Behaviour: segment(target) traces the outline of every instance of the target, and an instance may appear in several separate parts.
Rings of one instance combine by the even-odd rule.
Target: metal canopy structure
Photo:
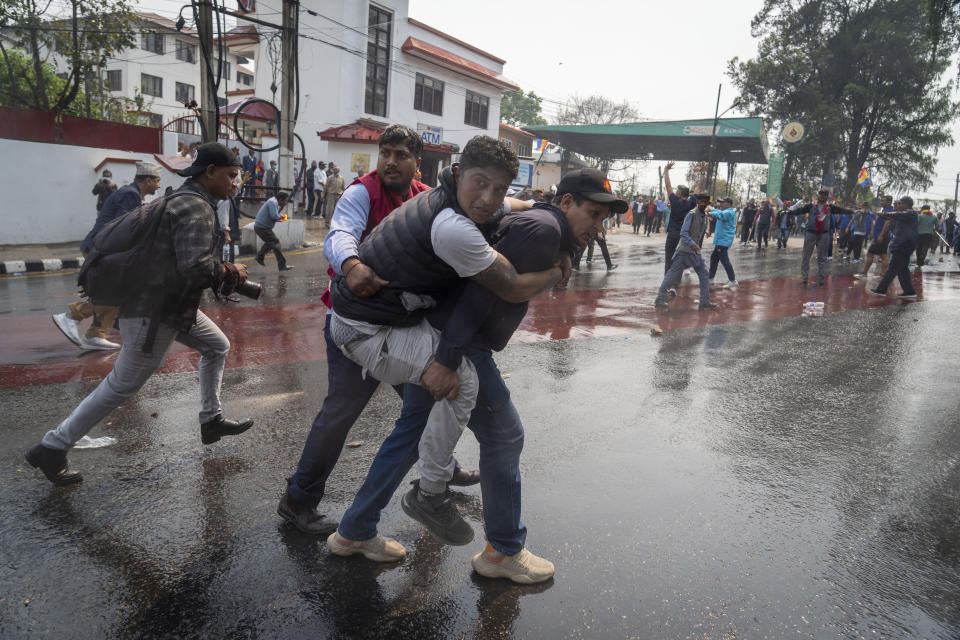
[[[767,134],[762,118],[722,118],[717,121],[716,136],[712,136],[714,120],[654,121],[605,125],[565,125],[525,127],[527,131],[578,154],[605,159],[641,159],[707,162],[710,158],[711,139],[714,140],[713,162],[760,164],[767,164],[769,153]]]

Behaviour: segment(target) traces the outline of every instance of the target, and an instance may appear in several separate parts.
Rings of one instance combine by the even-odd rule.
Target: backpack
[[[154,271],[151,264],[156,259],[149,250],[152,246],[169,200],[182,193],[175,193],[169,196],[162,196],[126,213],[107,224],[91,239],[91,250],[78,275],[78,285],[82,294],[88,297],[95,303],[106,306],[119,306],[144,288],[145,283]]]

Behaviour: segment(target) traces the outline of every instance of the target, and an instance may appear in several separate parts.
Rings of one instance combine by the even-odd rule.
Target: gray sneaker
[[[460,515],[446,491],[442,494],[426,494],[420,491],[418,479],[401,500],[401,505],[405,513],[425,526],[434,537],[445,544],[456,546],[468,544],[474,537],[474,532],[472,528]]]
[[[404,559],[407,553],[406,549],[397,541],[378,534],[374,537],[367,540],[357,541],[346,539],[340,535],[338,530],[327,537],[327,546],[330,552],[339,556],[361,555],[370,560],[377,562],[395,562]]]
[[[65,313],[52,315],[52,320],[60,331],[72,342],[77,346],[81,346],[81,338],[79,334],[79,329],[77,321],[72,319]]]
[[[488,545],[486,550],[474,556],[471,563],[475,571],[480,575],[491,578],[505,578],[520,584],[533,584],[546,581],[554,576],[555,570],[553,563],[531,553],[525,548],[515,555],[508,556],[494,550]]]

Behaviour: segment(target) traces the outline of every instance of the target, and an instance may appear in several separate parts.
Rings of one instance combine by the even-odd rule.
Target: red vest
[[[353,181],[350,186],[360,183],[366,188],[370,201],[367,225],[360,239],[361,243],[370,232],[405,201],[431,188],[417,180],[413,180],[406,198],[401,198],[397,193],[385,188],[382,184],[375,169],[362,177]],[[332,308],[329,289],[329,284],[321,299],[328,308]],[[328,266],[327,273],[331,280],[335,277],[335,273],[331,266]]]

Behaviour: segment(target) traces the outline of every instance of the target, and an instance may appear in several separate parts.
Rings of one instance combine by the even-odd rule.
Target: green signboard
[[[773,152],[769,155],[768,174],[766,193],[769,198],[777,199],[781,194],[785,154],[782,150],[778,152]]]

